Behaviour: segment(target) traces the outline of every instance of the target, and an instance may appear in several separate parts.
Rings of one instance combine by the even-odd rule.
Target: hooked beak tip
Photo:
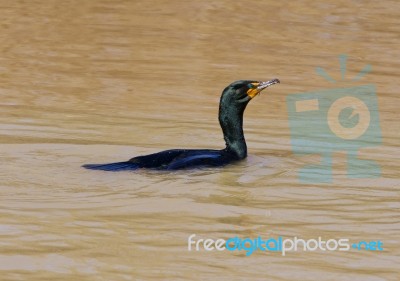
[[[264,82],[260,82],[259,86],[257,88],[260,90],[262,90],[274,84],[280,83],[280,80],[278,79],[272,79],[272,80]]]

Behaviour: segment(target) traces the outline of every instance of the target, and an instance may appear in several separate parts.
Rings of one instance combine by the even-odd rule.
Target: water
[[[331,4],[318,4],[313,1],[280,2],[272,1],[212,2],[158,1],[100,1],[1,1],[0,50],[0,238],[0,280],[340,280],[367,281],[398,280],[400,256],[399,175],[399,102],[397,77],[399,66],[399,3],[395,1],[337,1]],[[368,63],[374,69],[358,82],[339,82],[344,86],[374,83],[377,89],[383,145],[361,150],[361,158],[377,160],[382,169],[382,177],[374,179],[347,179],[344,152],[334,154],[334,180],[327,184],[306,184],[298,182],[297,171],[307,163],[318,161],[316,156],[297,157],[291,152],[286,95],[338,87],[315,74],[315,67],[323,67],[337,81],[341,77],[337,55],[348,54],[347,75],[352,78]],[[249,159],[229,167],[167,173],[150,171],[111,173],[83,170],[80,164],[120,161],[139,155],[171,148],[221,148],[224,144],[217,119],[219,95],[226,85],[237,79],[267,80],[279,77],[281,84],[272,86],[249,104],[245,114],[245,133],[249,151]],[[246,258],[245,252],[187,252],[187,239],[192,233],[198,238],[262,237],[343,238],[354,240],[380,240],[385,244],[383,252],[291,252],[287,254],[256,252]]]

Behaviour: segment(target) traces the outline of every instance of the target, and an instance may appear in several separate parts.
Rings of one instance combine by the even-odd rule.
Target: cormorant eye
[[[254,84],[250,83],[247,85],[249,89],[256,88],[256,86]]]

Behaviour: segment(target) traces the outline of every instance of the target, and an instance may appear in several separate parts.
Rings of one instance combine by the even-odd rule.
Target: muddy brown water
[[[399,280],[400,276],[399,127],[400,7],[399,1],[336,1],[328,4],[311,1],[162,1],[2,1],[0,12],[0,280],[311,280],[337,280],[370,281]],[[307,184],[299,181],[298,172],[303,166],[319,159],[313,155],[300,157],[293,154],[286,101],[286,95],[374,83],[377,93],[382,141],[381,145],[360,149],[361,158],[374,160],[381,166],[381,177],[370,179],[351,179],[346,176],[346,152],[338,151],[333,158],[333,182],[323,184]],[[150,171],[112,173],[83,170],[81,164],[120,161],[136,155],[172,148],[221,148],[224,144],[217,119],[218,103],[221,90],[230,82],[240,79],[266,80],[279,77],[281,83],[270,88],[250,103],[245,112],[245,133],[250,155],[245,161],[220,169],[205,169],[167,173]],[[196,233],[196,238],[265,237],[291,237],[383,241],[384,251],[306,251],[290,252],[284,257],[280,253],[257,251],[247,257],[244,251],[188,251],[188,236]],[[346,78],[352,78],[368,63],[373,70],[358,81],[341,81],[338,54],[348,54]],[[333,85],[315,73],[315,67],[323,67],[338,83]]]

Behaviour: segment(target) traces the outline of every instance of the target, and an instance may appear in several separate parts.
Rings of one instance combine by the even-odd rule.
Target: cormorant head
[[[264,82],[248,80],[243,80],[235,81],[225,88],[222,94],[221,99],[221,103],[224,103],[226,105],[236,104],[240,107],[243,106],[243,110],[247,104],[250,100],[256,96],[263,90],[272,85],[280,82],[277,78],[269,81]]]
[[[245,158],[247,154],[247,147],[244,139],[243,128],[243,113],[249,101],[256,96],[263,90],[272,85],[280,82],[277,78],[269,81],[264,82],[248,80],[240,80],[232,83],[224,89],[221,97],[219,109],[219,121],[223,132],[226,145],[226,150],[232,152],[238,160]]]

